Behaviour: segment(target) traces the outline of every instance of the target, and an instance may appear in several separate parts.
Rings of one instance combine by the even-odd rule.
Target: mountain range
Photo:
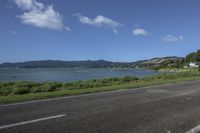
[[[103,60],[98,60],[94,61],[90,60],[80,61],[68,61],[50,60],[32,61],[23,62],[9,63],[4,63],[0,64],[0,68],[73,68],[77,67],[88,68],[111,68],[115,67],[115,68],[119,67],[136,68],[143,68],[155,66],[159,66],[163,61],[169,60],[178,61],[176,60],[181,60],[184,58],[180,57],[172,56],[172,57],[154,58],[147,60],[142,60],[134,62],[114,62]]]

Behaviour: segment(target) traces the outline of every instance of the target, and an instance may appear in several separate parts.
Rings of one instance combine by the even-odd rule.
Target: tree
[[[187,63],[191,62],[195,62],[195,57],[196,53],[195,52],[188,54],[186,57],[186,61]]]
[[[200,50],[199,50],[196,52],[191,53],[186,56],[186,61],[187,63],[192,62],[200,62]]]
[[[197,62],[200,62],[200,51],[199,49],[196,53],[195,58]]]
[[[199,73],[200,71],[200,64],[198,67]]]
[[[176,60],[175,64],[177,68],[182,68],[184,64],[185,63],[181,60]]]

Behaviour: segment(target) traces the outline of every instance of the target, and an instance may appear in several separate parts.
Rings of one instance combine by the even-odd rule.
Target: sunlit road
[[[95,94],[61,98],[50,100],[38,101],[16,104],[4,105],[0,105],[0,133],[186,133],[198,133],[200,122],[200,81],[188,82],[175,84],[128,90],[117,91]]]

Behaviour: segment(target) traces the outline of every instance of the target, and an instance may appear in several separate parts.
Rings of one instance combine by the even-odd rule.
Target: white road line
[[[106,94],[118,92],[129,91],[129,90],[134,91],[142,89],[144,89],[156,87],[168,86],[173,85],[177,85],[189,82],[191,81],[183,81],[185,82],[173,83],[168,84],[156,85],[152,86],[142,87],[131,89],[125,89],[117,90],[102,92],[96,93],[86,94],[78,95],[70,96],[62,97],[54,98],[46,99],[38,100],[23,102],[15,103],[0,105],[0,107],[14,106],[19,105],[34,103],[40,102],[44,102],[58,100],[67,99],[81,97],[93,96],[94,95]]]
[[[51,116],[37,119],[26,121],[12,124],[0,126],[0,129],[4,129],[17,126],[29,124],[38,122],[47,120],[54,119],[62,117],[63,117],[67,116],[64,114],[60,114],[62,115]]]
[[[199,133],[200,131],[200,125],[197,126],[186,132],[187,133]]]

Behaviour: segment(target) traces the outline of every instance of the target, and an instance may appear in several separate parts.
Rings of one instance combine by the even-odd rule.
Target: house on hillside
[[[195,68],[199,67],[200,64],[196,62],[190,62],[189,65],[190,68]]]

